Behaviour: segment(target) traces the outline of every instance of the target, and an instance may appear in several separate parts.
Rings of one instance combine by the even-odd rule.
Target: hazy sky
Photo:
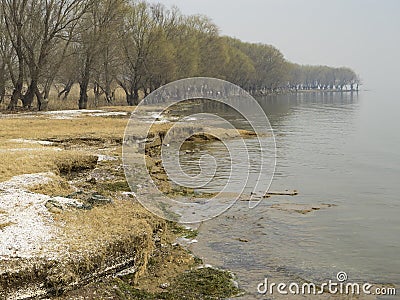
[[[383,87],[388,77],[388,84],[397,88],[400,77],[400,0],[394,0],[221,0],[154,0],[150,2],[160,2],[168,6],[175,5],[179,7],[184,14],[205,14],[212,18],[219,27],[222,34],[239,38],[245,41],[272,44],[281,50],[287,59],[294,62],[305,64],[319,64],[335,66],[349,66],[359,73],[364,82],[364,88],[375,89]]]

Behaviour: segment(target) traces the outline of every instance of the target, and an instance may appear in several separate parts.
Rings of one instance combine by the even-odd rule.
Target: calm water
[[[373,282],[400,284],[400,133],[399,103],[395,93],[361,92],[357,94],[342,94],[338,93],[285,95],[257,99],[268,116],[275,133],[278,153],[277,170],[272,185],[271,190],[297,189],[300,193],[297,197],[275,197],[265,201],[255,209],[248,209],[246,202],[239,202],[222,216],[202,224],[198,243],[193,250],[211,264],[233,270],[238,276],[240,285],[248,291],[255,293],[257,285],[266,277],[287,280],[295,278],[318,281],[334,279],[339,271],[346,271],[350,281]],[[329,203],[337,206],[305,215],[280,211],[269,207],[274,203]],[[201,153],[208,152],[226,159],[219,145],[211,145],[206,149],[200,149]],[[215,185],[224,180],[225,170],[220,166]],[[182,162],[189,170],[194,157],[189,156]],[[239,242],[245,237],[249,243]]]

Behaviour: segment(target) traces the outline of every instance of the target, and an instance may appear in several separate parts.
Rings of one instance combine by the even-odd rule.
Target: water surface
[[[285,280],[298,278],[320,282],[335,278],[338,271],[345,271],[352,281],[400,284],[400,184],[400,119],[397,115],[400,108],[395,93],[361,92],[357,93],[308,93],[273,96],[257,99],[268,116],[276,136],[277,152],[277,167],[271,190],[297,189],[300,193],[297,197],[275,197],[265,201],[255,209],[250,210],[245,202],[239,202],[221,217],[202,223],[198,244],[194,246],[194,251],[210,263],[234,271],[238,276],[241,286],[255,294],[257,284],[267,277],[280,278]],[[312,204],[329,203],[337,206],[305,215],[271,209],[273,203],[301,203]],[[227,157],[220,145],[211,145],[181,160],[190,169],[196,156],[210,152],[223,161]],[[221,164],[215,182],[206,188],[211,190],[223,182],[228,172]],[[222,115],[229,113],[221,108],[218,113]],[[249,241],[240,243],[239,239]]]

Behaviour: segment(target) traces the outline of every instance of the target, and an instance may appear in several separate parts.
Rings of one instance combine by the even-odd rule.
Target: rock
[[[63,213],[63,210],[59,208],[53,206],[53,207],[48,208],[49,212],[55,214],[59,214]]]
[[[243,238],[239,238],[238,241],[240,242],[247,243],[250,241],[248,240]]]
[[[307,214],[316,211],[323,209],[334,207],[337,205],[333,204],[300,204],[286,203],[282,203],[280,204],[275,204],[271,205],[271,208],[291,213]]]
[[[92,194],[92,195],[88,200],[88,201],[91,205],[98,206],[102,205],[111,204],[113,203],[112,199],[111,199],[99,194]]]
[[[53,213],[58,214],[62,213],[65,210],[72,208],[78,209],[82,209],[85,208],[83,204],[73,199],[64,198],[60,197],[56,197],[47,201],[45,205],[49,212]]]
[[[161,290],[162,289],[166,289],[170,287],[170,283],[163,283],[161,284],[160,285]]]
[[[97,184],[97,179],[93,177],[91,177],[91,178],[87,180],[87,182],[94,185]]]
[[[48,200],[45,205],[49,212],[56,214],[61,214],[63,212],[63,208],[61,204],[54,200]]]

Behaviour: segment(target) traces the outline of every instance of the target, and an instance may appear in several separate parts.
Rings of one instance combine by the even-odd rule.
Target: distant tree
[[[9,65],[10,67],[13,54],[12,45],[6,33],[6,26],[5,21],[2,15],[2,10],[0,10],[0,104],[4,101],[6,90],[7,81],[9,77],[7,74]]]
[[[90,1],[72,0],[54,0],[50,1],[42,0],[4,0],[2,3],[2,11],[7,34],[15,51],[18,63],[18,75],[12,74],[14,89],[9,108],[13,109],[17,103],[19,99],[22,99],[24,107],[31,108],[35,96],[36,96],[39,110],[47,109],[48,96],[50,88],[57,72],[64,58],[68,46],[73,36],[76,25],[88,8]],[[26,93],[22,95],[23,84],[25,76],[28,80],[28,87]]]
[[[125,92],[128,105],[136,105],[139,101],[139,91],[142,87],[145,79],[146,71],[146,65],[149,61],[153,50],[157,43],[160,36],[159,25],[156,20],[152,18],[151,11],[149,4],[145,2],[132,3],[127,11],[124,30],[123,31],[122,41],[124,65],[121,73],[118,77],[118,83]]]
[[[80,21],[79,26],[79,33],[77,36],[76,51],[76,55],[78,70],[78,81],[80,89],[80,95],[78,103],[79,109],[86,109],[88,106],[88,95],[89,85],[95,69],[99,64],[104,63],[104,56],[103,50],[107,51],[111,51],[110,30],[118,30],[112,26],[116,24],[120,17],[121,9],[121,0],[103,0],[96,1],[96,5],[91,6],[90,8]],[[111,80],[106,78],[107,84],[110,84]],[[109,61],[106,62],[107,68],[111,62]],[[110,58],[109,54],[106,53],[105,56]],[[112,76],[109,72],[106,76]]]
[[[198,76],[216,77],[236,83],[252,93],[264,93],[281,89],[300,90],[358,90],[361,81],[354,71],[347,67],[338,68],[295,64],[287,61],[279,50],[271,45],[248,43],[232,38],[220,36],[219,29],[207,16],[199,15],[185,16],[175,6],[169,9],[161,4],[153,4],[140,0],[2,0],[0,6],[0,102],[4,101],[7,90],[11,95],[8,109],[15,109],[21,99],[25,108],[32,108],[35,98],[39,111],[47,108],[51,89],[55,87],[59,98],[67,99],[74,83],[78,83],[80,92],[78,107],[83,110],[88,107],[88,92],[92,89],[95,97],[94,104],[98,106],[103,96],[107,103],[113,103],[116,89],[120,87],[125,91],[127,105],[137,105],[141,94],[146,95],[166,83],[182,78]]]
[[[256,70],[254,66],[253,61],[242,51],[239,48],[235,47],[235,43],[241,43],[238,40],[227,37],[221,38],[225,44],[227,49],[228,59],[223,69],[225,75],[225,79],[240,86],[248,90],[251,85],[252,80],[254,80],[256,75]]]
[[[153,33],[158,37],[150,50],[144,66],[146,71],[143,78],[143,89],[145,95],[163,85],[176,79],[177,77],[177,63],[175,59],[177,54],[173,39],[179,24],[180,13],[175,9],[169,10],[164,6],[160,4],[150,5],[150,11],[151,17],[157,25],[157,27]]]

